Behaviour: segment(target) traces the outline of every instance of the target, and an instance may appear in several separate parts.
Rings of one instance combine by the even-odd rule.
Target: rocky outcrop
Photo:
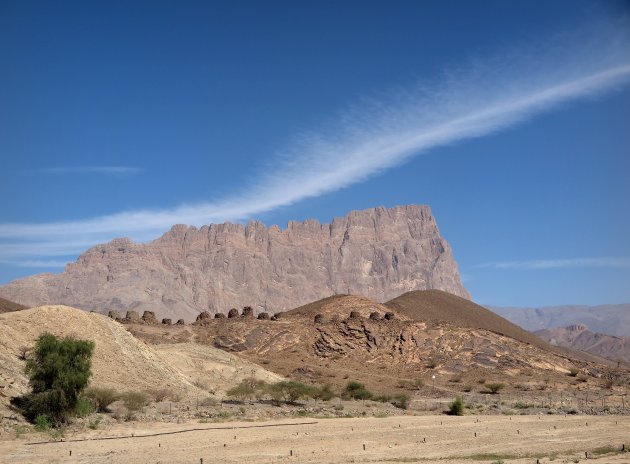
[[[153,242],[140,244],[122,238],[87,250],[61,274],[42,274],[15,281],[0,288],[0,295],[28,306],[56,303],[68,304],[88,310],[153,311],[159,317],[195,319],[201,311],[226,313],[228,308],[252,305],[255,315],[263,311],[273,314],[334,294],[358,294],[380,301],[386,301],[410,290],[440,289],[469,299],[468,294],[462,285],[449,245],[441,236],[428,206],[405,206],[387,209],[382,207],[349,213],[346,217],[334,219],[331,224],[321,224],[317,221],[290,222],[284,231],[277,226],[265,227],[261,222],[251,221],[246,226],[228,223],[197,228],[178,225]]]

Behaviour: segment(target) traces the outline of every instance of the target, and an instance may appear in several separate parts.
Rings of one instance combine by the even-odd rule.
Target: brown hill
[[[28,305],[62,304],[106,313],[110,310],[153,311],[159,319],[164,318],[193,320],[202,311],[227,313],[230,308],[251,305],[258,312],[278,313],[336,293],[354,293],[382,302],[410,290],[436,288],[469,297],[463,286],[449,245],[440,234],[435,220],[428,206],[411,205],[388,208],[381,207],[352,212],[325,225],[313,220],[289,223],[286,229],[253,221],[246,225],[228,223],[197,228],[178,225],[153,242],[140,244],[127,239],[117,239],[86,251],[61,274],[42,274],[21,279],[0,287],[0,296]]]
[[[375,391],[383,392],[395,390],[402,381],[421,379],[430,382],[432,375],[436,375],[438,385],[448,386],[447,380],[455,375],[462,384],[476,385],[483,379],[508,382],[514,385],[553,381],[558,385],[565,385],[573,379],[566,374],[578,364],[584,372],[600,375],[606,366],[570,356],[530,334],[503,322],[498,317],[476,309],[490,321],[503,323],[492,330],[474,327],[480,324],[447,322],[434,317],[422,319],[413,311],[382,305],[366,298],[348,295],[336,295],[284,313],[276,320],[261,320],[246,316],[217,319],[204,319],[192,326],[161,326],[137,324],[128,327],[133,334],[151,343],[158,343],[187,339],[183,331],[190,327],[189,340],[207,344],[235,353],[283,376],[321,384],[329,383],[341,387],[351,379],[363,381]],[[514,334],[517,338],[499,334],[500,330]]]
[[[630,338],[614,336],[592,332],[584,325],[572,325],[567,327],[540,330],[535,332],[537,336],[553,345],[584,351],[616,361],[618,360],[630,363]]]
[[[579,350],[575,350],[570,347],[562,345],[552,345],[534,334],[525,330],[504,318],[485,308],[470,301],[449,293],[437,290],[407,292],[399,297],[385,303],[386,306],[416,321],[428,321],[448,323],[457,327],[481,329],[504,335],[518,341],[532,345],[555,354],[577,360],[608,364],[608,359],[603,358],[594,353],[590,353]]]
[[[0,298],[0,313],[10,312],[17,311],[24,309],[28,308],[27,307],[2,298]]]
[[[516,340],[533,345],[546,350],[551,349],[550,345],[534,335],[485,308],[470,301],[449,293],[437,290],[408,292],[396,298],[385,303],[386,306],[416,321],[432,321],[445,322],[457,327],[482,329],[504,335]]]

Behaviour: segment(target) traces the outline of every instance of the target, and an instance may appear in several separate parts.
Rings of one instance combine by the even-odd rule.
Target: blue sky
[[[415,203],[431,205],[444,237],[451,243],[466,286],[477,302],[500,305],[596,304],[630,302],[630,152],[630,8],[627,2],[558,1],[540,2],[399,1],[163,2],[0,2],[0,222],[0,283],[37,272],[58,272],[90,245],[126,235],[140,241],[155,238],[175,223],[200,224],[256,218],[270,225],[311,218],[326,222],[353,209]]]

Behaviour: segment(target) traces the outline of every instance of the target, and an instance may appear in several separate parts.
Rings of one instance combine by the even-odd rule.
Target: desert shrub
[[[96,408],[94,404],[85,396],[80,396],[75,407],[75,415],[78,417],[85,417],[95,412]]]
[[[36,417],[34,421],[35,429],[36,431],[43,432],[49,430],[52,426],[51,422],[50,421],[46,415],[42,414],[41,414]]]
[[[515,409],[527,409],[531,407],[533,407],[534,406],[523,402],[517,401],[518,402],[514,403],[512,407]]]
[[[342,396],[345,398],[348,398],[357,400],[370,399],[373,395],[370,391],[366,389],[364,384],[355,381],[351,381],[347,383]]]
[[[460,383],[462,380],[462,375],[460,374],[459,374],[452,376],[449,380],[449,382],[454,383]]]
[[[313,392],[313,388],[298,381],[292,381],[279,381],[269,386],[268,390],[272,398],[276,402],[283,401],[290,404],[294,404],[298,399],[311,397]]]
[[[468,384],[462,386],[462,391],[465,392],[471,392],[473,388],[472,385]]]
[[[178,396],[172,390],[165,388],[159,389],[152,389],[147,391],[147,394],[156,402],[162,402],[168,399],[173,399]]]
[[[121,399],[124,405],[129,412],[134,412],[139,411],[145,406],[149,403],[149,398],[147,394],[143,392],[137,391],[129,391],[121,394]]]
[[[120,395],[113,389],[107,388],[100,388],[90,387],[84,391],[84,396],[90,399],[94,404],[98,412],[107,412],[108,406],[118,399]]]
[[[235,398],[242,402],[247,399],[251,400],[256,396],[260,396],[267,388],[267,384],[263,381],[253,377],[249,377],[244,379],[236,386],[228,390],[226,393],[228,397]]]
[[[86,386],[91,375],[91,359],[94,345],[92,341],[74,339],[69,337],[61,339],[49,333],[43,333],[38,339],[33,350],[32,356],[28,359],[25,371],[29,378],[29,382],[32,392],[12,400],[13,403],[31,423],[40,415],[46,416],[53,425],[58,426],[67,422],[69,418],[75,411],[79,397]]]
[[[424,381],[421,379],[414,379],[412,380],[403,380],[399,382],[398,386],[401,388],[405,388],[413,390],[420,390],[424,385]]]
[[[209,396],[199,400],[199,404],[200,406],[209,407],[213,407],[217,406],[219,402],[216,398]]]
[[[488,391],[492,394],[496,394],[505,387],[505,383],[495,382],[497,383],[493,383],[487,384],[485,385]]]
[[[426,366],[431,369],[432,369],[436,368],[438,364],[436,359],[429,359],[427,362]]]
[[[327,384],[320,388],[314,388],[312,394],[313,398],[325,401],[329,401],[335,397],[336,395],[332,388],[329,384]]]
[[[576,377],[578,375],[579,371],[579,369],[574,367],[571,367],[567,375],[572,377]]]
[[[400,393],[395,395],[394,395],[390,401],[391,404],[400,409],[408,409],[410,401],[410,396],[404,393]]]
[[[464,415],[464,403],[461,397],[459,396],[458,395],[450,405],[447,414],[460,416]]]
[[[88,428],[95,430],[97,429],[102,419],[103,418],[99,415],[98,414],[95,418],[88,423]]]

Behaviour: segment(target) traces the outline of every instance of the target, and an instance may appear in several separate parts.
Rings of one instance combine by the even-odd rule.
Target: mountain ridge
[[[410,290],[436,288],[468,298],[469,294],[463,286],[449,245],[441,235],[429,206],[410,205],[390,208],[380,207],[351,212],[324,225],[312,219],[301,222],[289,221],[286,230],[274,225],[267,227],[259,221],[251,221],[246,225],[228,223],[207,225],[200,228],[176,225],[158,239],[145,244],[138,244],[124,238],[90,248],[60,274],[41,274],[12,282],[0,288],[0,296],[31,306],[46,304],[66,304],[83,309],[104,312],[114,309],[119,310],[154,311],[158,317],[194,319],[201,311],[226,313],[232,307],[254,306],[255,312],[278,313],[337,293],[354,293],[383,302]]]

